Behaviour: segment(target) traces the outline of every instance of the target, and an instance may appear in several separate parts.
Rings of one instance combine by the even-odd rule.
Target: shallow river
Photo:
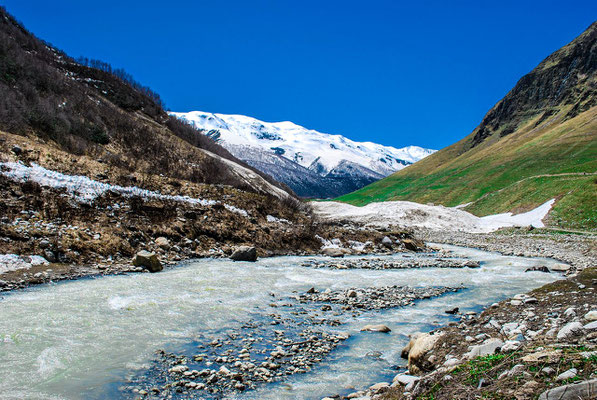
[[[501,256],[493,253],[444,245],[459,256],[482,261],[482,268],[387,270],[335,270],[300,267],[301,262],[317,257],[280,257],[260,260],[256,263],[234,263],[227,260],[199,260],[155,274],[137,274],[96,278],[39,286],[0,297],[0,399],[51,399],[114,398],[125,377],[140,374],[149,367],[157,349],[181,350],[201,334],[215,334],[241,325],[248,317],[266,309],[272,292],[282,296],[315,287],[321,290],[394,285],[427,286],[466,286],[467,290],[417,302],[415,306],[379,311],[365,312],[355,318],[348,316],[342,318],[345,324],[328,330],[349,332],[352,336],[307,373],[291,376],[281,382],[243,393],[241,398],[314,399],[333,394],[350,392],[351,388],[362,389],[376,382],[388,380],[397,372],[390,367],[404,364],[399,354],[410,333],[428,330],[454,320],[443,311],[457,306],[463,311],[479,311],[481,307],[560,278],[557,274],[523,271],[531,265],[552,265],[552,260]],[[359,328],[368,323],[384,323],[392,329],[391,334],[361,333]],[[411,255],[387,257],[434,257],[429,254]],[[382,357],[369,357],[366,353],[380,351]]]

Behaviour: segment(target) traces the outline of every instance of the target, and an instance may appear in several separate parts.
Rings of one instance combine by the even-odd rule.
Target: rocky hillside
[[[511,211],[527,211],[553,198],[557,200],[546,221],[551,226],[573,229],[597,230],[597,213],[593,202],[597,195],[597,80],[597,23],[594,23],[575,40],[552,54],[528,74],[521,78],[514,88],[486,114],[481,123],[471,134],[458,142],[391,176],[339,199],[357,205],[376,201],[397,200],[408,200],[425,203],[431,202],[451,206],[467,204],[464,209],[480,216]]]
[[[287,190],[272,179],[240,161],[212,140],[179,120],[168,116],[157,94],[135,81],[125,72],[102,62],[85,59],[75,60],[59,50],[35,37],[4,10],[0,8],[0,131],[33,137],[76,156],[87,156],[102,161],[107,167],[118,169],[125,175],[134,172],[157,174],[198,183],[227,184],[242,189],[279,196],[280,188]]]
[[[403,168],[433,153],[435,151],[415,146],[396,148],[369,142],[355,142],[340,135],[332,135],[308,129],[290,122],[266,122],[242,115],[228,115],[194,111],[186,113],[170,113],[200,129],[239,158],[291,187],[299,195],[305,197],[327,198],[334,197],[353,191]]]

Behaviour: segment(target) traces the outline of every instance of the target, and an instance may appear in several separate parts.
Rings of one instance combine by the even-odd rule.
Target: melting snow
[[[126,197],[140,197],[144,199],[151,199],[168,200],[206,206],[212,206],[220,203],[219,201],[193,198],[188,196],[172,195],[165,195],[161,193],[135,187],[126,187],[99,182],[84,176],[62,174],[62,173],[46,169],[34,163],[28,166],[21,163],[9,162],[4,163],[0,163],[0,173],[10,179],[21,182],[29,181],[33,181],[43,186],[59,189],[65,189],[79,201],[85,203],[89,203],[98,197],[110,191],[119,193]],[[222,204],[226,209],[244,216],[248,216],[247,211],[228,204]]]
[[[395,201],[372,203],[362,207],[358,207],[343,203],[335,202],[312,202],[314,210],[323,219],[340,221],[349,220],[360,224],[386,228],[392,226],[398,226],[408,228],[424,228],[435,230],[464,231],[474,233],[484,233],[493,231],[503,227],[522,226],[544,227],[542,220],[547,214],[556,200],[552,199],[531,211],[516,215],[508,213],[479,217],[460,209],[441,206],[434,206],[404,201]]]
[[[14,254],[0,254],[0,274],[21,269],[28,269],[36,265],[45,264],[49,264],[47,260],[42,257],[33,255],[34,256],[21,256]]]

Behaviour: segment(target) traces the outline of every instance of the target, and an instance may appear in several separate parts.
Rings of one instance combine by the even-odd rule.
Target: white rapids
[[[479,269],[411,269],[407,270],[317,269],[300,266],[306,257],[283,257],[263,259],[255,263],[236,263],[226,260],[199,260],[155,274],[137,274],[105,277],[38,286],[0,296],[0,391],[2,399],[107,399],[117,397],[117,388],[128,375],[140,373],[147,368],[158,348],[175,349],[189,343],[202,333],[219,331],[240,326],[250,314],[267,309],[270,291],[282,296],[314,287],[321,289],[397,285],[426,286],[456,286],[464,283],[468,290],[418,302],[413,307],[367,312],[356,318],[344,317],[345,324],[335,329],[348,332],[353,336],[308,373],[292,376],[281,382],[241,394],[242,398],[316,399],[345,390],[361,389],[392,376],[391,365],[404,365],[399,353],[411,333],[447,324],[451,317],[445,315],[444,310],[456,306],[468,311],[558,279],[559,275],[524,271],[529,266],[554,264],[554,260],[507,257],[477,250],[444,246],[460,256],[483,261]],[[361,333],[359,328],[368,323],[384,323],[393,330],[390,334]],[[399,255],[389,258],[426,257],[430,255]],[[373,351],[381,352],[381,357],[373,358],[365,355]]]

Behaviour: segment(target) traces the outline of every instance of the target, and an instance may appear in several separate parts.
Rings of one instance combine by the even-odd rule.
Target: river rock
[[[48,262],[53,263],[57,261],[56,256],[54,252],[48,249],[47,248],[44,252],[44,257]]]
[[[256,248],[251,246],[239,246],[229,258],[235,261],[246,261],[255,262],[257,259],[257,255]]]
[[[567,272],[571,267],[570,265],[561,263],[559,263],[551,266],[551,270],[553,271],[562,272]]]
[[[424,243],[418,240],[414,239],[403,239],[402,242],[405,248],[412,251],[419,252],[424,250]]]
[[[159,237],[155,240],[155,244],[160,247],[164,249],[166,249],[170,247],[170,243],[168,239],[164,237]]]
[[[546,391],[540,395],[539,400],[569,400],[586,399],[590,398],[597,393],[597,379],[593,379],[585,381],[562,386],[552,389]]]
[[[556,381],[562,381],[564,380],[573,378],[577,376],[578,372],[579,371],[575,368],[572,368],[564,372],[556,377]]]
[[[399,374],[394,377],[393,379],[393,383],[398,383],[404,386],[406,386],[412,383],[414,383],[420,380],[422,378],[415,376],[406,374],[402,373],[404,374]]]
[[[133,260],[133,265],[142,267],[146,269],[151,272],[158,272],[163,270],[163,266],[158,259],[155,253],[146,251],[147,250],[142,250],[136,254]]]
[[[424,334],[420,332],[417,332],[409,336],[410,338],[409,343],[402,349],[401,353],[401,357],[408,360],[408,356],[417,339]]]
[[[424,372],[430,371],[433,367],[432,363],[428,359],[431,354],[438,341],[444,334],[440,332],[435,334],[425,333],[419,336],[414,343],[408,354],[408,369],[411,374],[420,374]]]
[[[371,324],[364,326],[361,330],[361,331],[372,332],[378,332],[387,333],[392,332],[390,328],[382,324]]]
[[[322,249],[322,254],[326,256],[333,257],[344,257],[345,252],[342,250],[344,249],[328,247],[330,248],[326,248]]]
[[[565,340],[570,338],[574,336],[578,333],[583,329],[583,325],[579,322],[578,321],[574,321],[565,325],[557,334],[557,339],[560,340]]]
[[[493,354],[500,348],[504,345],[503,341],[497,338],[488,339],[480,345],[470,347],[470,351],[464,355],[468,358],[472,359],[476,357],[489,355]]]
[[[382,245],[388,248],[392,248],[393,244],[392,240],[387,236],[384,236],[381,242]]]
[[[588,312],[584,315],[584,319],[590,322],[595,321],[597,321],[597,310],[593,310]]]
[[[374,392],[378,392],[389,387],[391,385],[387,382],[380,382],[370,386],[372,387],[368,388]]]
[[[597,321],[594,321],[590,323],[583,326],[583,329],[586,330],[596,330],[597,328]]]

